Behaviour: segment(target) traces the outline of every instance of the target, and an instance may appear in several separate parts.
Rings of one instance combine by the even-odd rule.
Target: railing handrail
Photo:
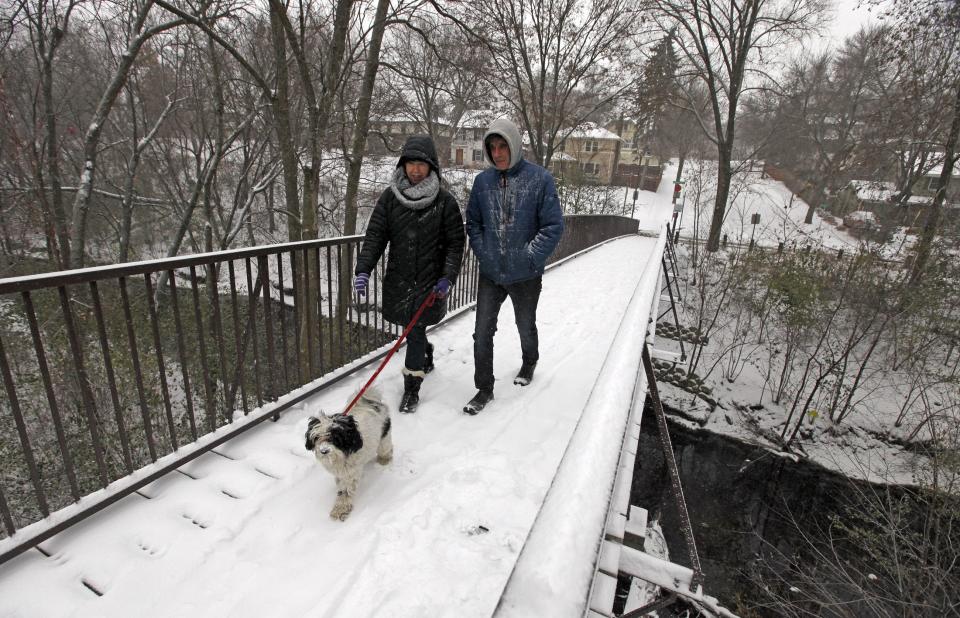
[[[0,294],[15,293],[65,285],[71,285],[121,277],[126,277],[193,266],[202,266],[214,262],[263,256],[290,250],[330,246],[363,239],[362,233],[353,235],[302,241],[296,241],[251,247],[216,251],[108,265],[88,267],[4,278],[0,278]],[[565,219],[598,218],[626,219],[619,215],[604,214],[600,215],[580,214],[564,215]]]
[[[350,298],[352,273],[363,236],[351,235],[0,279],[0,301],[19,294],[5,306],[12,328],[0,330],[0,410],[10,407],[8,438],[23,483],[17,486],[14,502],[0,481],[0,533],[10,538],[20,529],[42,520],[54,526],[42,534],[61,529],[49,515],[74,501],[73,523],[97,510],[80,498],[158,462],[175,465],[166,455],[182,451],[188,459],[221,437],[223,428],[256,411],[259,415],[295,391],[322,383],[334,373],[374,352],[399,333],[396,326],[387,324],[376,301],[359,307]],[[564,217],[568,225],[549,263],[556,263],[575,253],[624,234],[637,234],[638,221],[614,215]],[[479,278],[477,260],[468,249],[457,285],[448,300],[448,319],[475,302]],[[21,538],[0,545],[0,563],[39,541]],[[382,294],[382,268],[372,280],[373,299]],[[31,433],[29,417],[46,420],[43,432]],[[213,265],[213,284],[196,270]],[[84,448],[84,459],[74,459],[72,449]],[[104,445],[103,435],[113,436],[113,444]],[[22,409],[22,401],[30,401],[32,412]],[[156,298],[161,289],[166,292],[162,305]]]
[[[312,240],[290,242],[252,247],[209,252],[148,260],[43,273],[0,279],[0,294],[16,293],[66,285],[71,285],[116,278],[133,276],[195,266],[209,265],[210,263],[271,255],[284,251],[330,246],[361,240],[364,235],[351,235]]]

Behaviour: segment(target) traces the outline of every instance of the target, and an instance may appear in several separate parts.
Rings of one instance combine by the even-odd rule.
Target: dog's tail
[[[362,395],[359,400],[359,402],[363,402],[368,405],[378,410],[378,412],[385,413],[387,412],[387,408],[383,401],[383,399],[379,388],[375,387],[369,387]]]

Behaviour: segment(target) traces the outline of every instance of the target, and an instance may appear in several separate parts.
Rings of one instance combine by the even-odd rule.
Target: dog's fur
[[[375,458],[379,464],[386,465],[392,460],[393,452],[389,411],[377,391],[367,391],[357,402],[349,413],[332,416],[310,417],[305,437],[305,448],[313,451],[317,460],[335,477],[337,489],[337,499],[330,513],[332,519],[344,521],[353,510],[353,498],[366,464]]]

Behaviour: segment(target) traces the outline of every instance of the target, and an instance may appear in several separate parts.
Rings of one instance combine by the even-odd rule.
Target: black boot
[[[425,373],[431,373],[435,368],[433,357],[434,347],[432,343],[426,343],[425,356],[423,371]]]
[[[536,368],[536,363],[523,363],[517,375],[514,380],[514,384],[523,386],[528,385],[532,382],[535,368]]]
[[[466,405],[463,409],[464,412],[470,415],[475,415],[494,399],[493,390],[480,389],[477,393]]]
[[[412,413],[416,411],[419,403],[419,390],[424,378],[422,371],[412,372],[408,373],[404,368],[404,391],[398,409],[402,413]]]

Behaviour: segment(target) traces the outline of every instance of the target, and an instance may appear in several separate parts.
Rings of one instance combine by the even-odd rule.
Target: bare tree
[[[57,151],[58,135],[53,94],[53,72],[54,58],[67,30],[71,15],[78,3],[71,0],[58,12],[56,6],[50,6],[45,3],[37,3],[35,12],[30,11],[31,5],[25,2],[26,12],[31,15],[30,19],[37,53],[41,63],[40,78],[46,131],[47,155],[47,167],[50,185],[50,206],[59,243],[59,261],[62,268],[69,265],[70,246],[61,186],[61,177],[59,165],[60,156]]]
[[[84,262],[87,224],[91,196],[95,178],[101,136],[108,117],[125,84],[140,51],[148,40],[161,33],[183,24],[183,20],[176,18],[151,22],[151,12],[156,5],[152,0],[145,0],[132,6],[131,18],[126,31],[125,49],[118,57],[119,62],[90,119],[84,140],[82,158],[82,168],[72,209],[72,243],[69,262],[70,267],[81,267]]]
[[[332,112],[331,108],[337,88],[343,79],[342,74],[351,10],[355,0],[336,0],[332,17],[333,23],[329,41],[323,41],[326,52],[320,64],[319,75],[315,75],[307,50],[308,40],[307,25],[309,13],[301,2],[298,6],[298,22],[300,30],[296,30],[288,14],[289,8],[279,0],[270,0],[271,23],[274,29],[274,43],[277,62],[278,84],[286,84],[285,47],[280,31],[286,35],[286,43],[292,49],[305,99],[308,124],[306,133],[308,161],[303,167],[303,204],[301,212],[300,238],[305,240],[317,237],[317,219],[319,176],[322,163],[322,144],[330,123]],[[286,115],[279,105],[277,109],[281,115]],[[315,82],[320,88],[318,94]]]
[[[792,124],[799,137],[811,149],[813,186],[807,195],[809,204],[804,223],[811,223],[816,209],[822,205],[825,190],[849,170],[859,167],[870,152],[865,143],[867,139],[867,119],[884,105],[879,99],[881,93],[876,87],[885,53],[884,43],[888,36],[887,28],[875,28],[868,30],[862,30],[848,40],[836,56],[830,52],[823,52],[799,61],[792,69],[788,83],[785,88],[786,120]]]
[[[638,26],[642,23],[640,5],[629,0],[554,0],[544,3],[533,0],[506,0],[491,4],[472,4],[462,17],[479,43],[489,50],[492,66],[487,84],[498,96],[512,106],[528,136],[532,159],[546,167],[565,138],[593,114],[629,91],[638,73],[631,64],[640,34]]]
[[[405,21],[405,25],[388,44],[383,65],[389,70],[382,82],[393,106],[401,116],[423,124],[423,130],[437,143],[441,166],[447,163],[451,138],[456,134],[465,111],[482,106],[489,106],[490,102],[482,100],[481,96],[485,91],[483,77],[487,74],[489,58],[486,48],[471,43],[460,29],[435,17],[422,17]]]
[[[701,0],[651,0],[652,16],[664,31],[672,32],[674,41],[685,67],[680,70],[680,76],[691,76],[704,86],[709,96],[710,112],[701,115],[688,83],[680,82],[680,93],[692,102],[689,108],[694,113],[702,129],[717,149],[718,167],[717,189],[707,247],[708,252],[719,250],[722,224],[728,201],[739,104],[745,91],[763,86],[771,80],[767,72],[775,51],[788,42],[800,39],[816,27],[825,7],[823,0],[735,0],[721,5]]]

